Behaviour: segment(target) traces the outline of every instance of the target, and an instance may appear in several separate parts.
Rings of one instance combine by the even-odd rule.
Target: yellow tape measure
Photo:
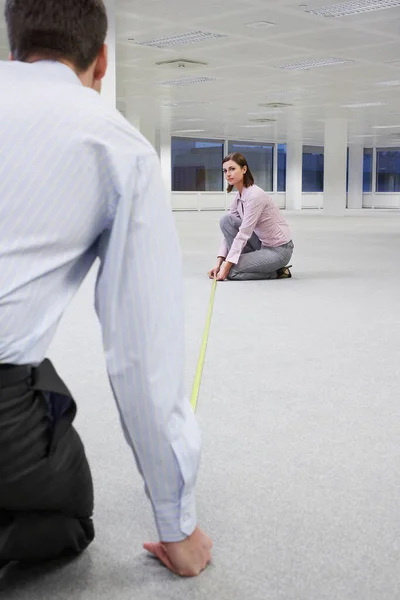
[[[193,387],[192,391],[191,400],[191,404],[194,411],[196,412],[201,381],[204,364],[212,316],[215,295],[217,283],[216,278],[213,282],[208,310],[206,323],[203,335],[201,349]]]

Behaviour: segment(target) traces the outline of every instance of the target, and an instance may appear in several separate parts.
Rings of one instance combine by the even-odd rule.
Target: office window
[[[245,156],[255,180],[255,184],[257,185],[266,191],[273,191],[273,144],[269,144],[234,141],[229,141],[228,146],[228,153],[239,152]]]
[[[372,179],[373,157],[373,148],[364,148],[363,171],[363,193],[372,193]]]
[[[224,151],[224,142],[218,140],[185,138],[173,137],[171,141],[172,167],[172,191],[189,191],[193,192],[210,191],[221,192],[224,188],[222,166]]]
[[[286,192],[286,179],[287,159],[286,144],[278,144],[278,164],[277,169],[278,167],[277,178],[277,192]]]
[[[303,172],[302,177],[303,181],[302,188],[303,192],[323,192],[324,176],[324,147],[308,146],[303,146]]]
[[[376,192],[387,192],[396,193],[400,191],[400,150],[397,148],[382,148],[377,150],[376,181]]]

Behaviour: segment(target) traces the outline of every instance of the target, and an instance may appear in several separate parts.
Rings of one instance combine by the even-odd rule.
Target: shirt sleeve
[[[220,245],[218,255],[218,257],[224,258],[225,259],[229,251],[229,249],[226,241],[225,238],[223,238]]]
[[[101,325],[107,368],[126,440],[132,449],[139,470],[145,482],[145,490],[151,502],[160,539],[166,542],[179,541],[192,534],[196,526],[195,486],[200,458],[201,444],[200,431],[189,401],[184,392],[184,317],[181,254],[170,205],[161,176],[161,171],[157,155],[149,152],[147,156],[138,157],[129,167],[110,228],[102,234],[99,244],[100,267],[96,285],[96,309]]]
[[[259,219],[263,208],[262,197],[255,195],[249,197],[246,202],[244,209],[244,214],[241,226],[240,226],[238,234],[234,240],[226,260],[234,264],[238,263],[241,254],[245,246],[252,235]]]

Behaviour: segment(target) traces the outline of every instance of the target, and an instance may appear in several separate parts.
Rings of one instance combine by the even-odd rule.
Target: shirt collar
[[[237,198],[242,201],[246,200],[248,194],[249,188],[244,186],[241,194],[241,196],[239,192],[237,192]]]
[[[55,80],[60,81],[74,83],[78,85],[83,85],[76,73],[68,66],[63,63],[58,61],[44,60],[39,60],[29,64],[29,66],[33,68],[42,74],[47,78],[51,78],[51,80]]]

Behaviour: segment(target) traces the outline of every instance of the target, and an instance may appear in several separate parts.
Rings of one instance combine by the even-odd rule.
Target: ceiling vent
[[[252,119],[248,120],[251,122],[258,123],[267,123],[276,122],[276,120],[275,119],[263,118],[258,118],[254,119]]]
[[[258,105],[261,107],[272,108],[283,108],[292,106],[294,105],[286,103],[280,102],[272,102],[268,103],[264,103]]]
[[[163,61],[155,63],[157,66],[166,67],[170,67],[176,69],[190,69],[202,66],[207,66],[206,62],[184,59],[176,59],[172,60]]]

